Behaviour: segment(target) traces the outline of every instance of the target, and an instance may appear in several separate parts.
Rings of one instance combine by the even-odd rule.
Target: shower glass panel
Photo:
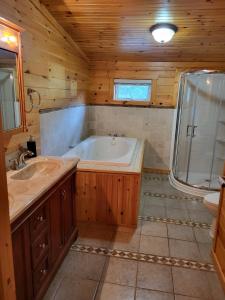
[[[212,72],[196,72],[192,73],[187,73],[182,75],[180,85],[179,101],[174,159],[173,173],[175,178],[189,185],[206,189],[215,189],[219,188],[218,180],[218,176],[222,174],[223,165],[225,160],[225,74]]]

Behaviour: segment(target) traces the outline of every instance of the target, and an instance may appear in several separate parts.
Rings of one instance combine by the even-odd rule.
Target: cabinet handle
[[[42,216],[38,216],[37,219],[38,221],[42,222],[44,219],[45,218],[41,215]]]
[[[65,199],[66,192],[67,191],[63,190],[62,189],[61,194],[62,199]]]
[[[40,248],[45,249],[47,245],[44,243],[43,243],[39,245]]]
[[[40,272],[43,276],[44,275],[47,273],[47,270],[45,269],[41,269]]]

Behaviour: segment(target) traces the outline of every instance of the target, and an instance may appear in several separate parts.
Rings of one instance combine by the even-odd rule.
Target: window
[[[146,102],[150,101],[151,96],[152,84],[152,80],[136,80],[118,79],[114,79],[114,94],[113,99],[117,101],[135,101]]]

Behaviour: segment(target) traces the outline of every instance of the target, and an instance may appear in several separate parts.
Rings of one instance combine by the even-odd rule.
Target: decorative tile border
[[[141,220],[153,222],[159,222],[169,224],[181,225],[186,226],[200,228],[206,229],[210,229],[211,227],[211,225],[207,223],[195,222],[197,221],[189,220],[182,220],[178,219],[166,218],[151,216],[139,216],[138,219]]]
[[[114,249],[105,248],[101,247],[94,247],[86,245],[78,244],[73,244],[71,248],[71,250],[79,252],[94,254],[120,258],[131,260],[140,261],[150,263],[154,263],[163,265],[179,267],[191,269],[196,270],[201,270],[205,271],[214,272],[214,267],[211,263],[200,262],[192,260],[182,259],[171,257],[161,256],[149,254],[140,253]]]
[[[164,174],[160,175],[159,174],[155,175],[151,174],[152,175],[148,174],[144,174],[143,177],[144,180],[151,181],[161,181],[159,182],[163,181],[167,181],[167,182],[169,181],[168,177],[169,176]]]
[[[199,197],[191,196],[186,196],[170,194],[160,193],[156,193],[158,192],[153,193],[148,191],[144,191],[146,192],[143,192],[144,196],[156,197],[161,198],[175,199],[186,200],[192,200],[197,201],[202,203],[203,202],[203,198]]]

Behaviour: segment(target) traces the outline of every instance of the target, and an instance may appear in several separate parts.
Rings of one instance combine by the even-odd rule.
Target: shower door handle
[[[196,136],[195,131],[195,129],[199,126],[193,126],[192,129],[192,137],[195,137]]]
[[[186,135],[187,137],[190,136],[189,129],[193,126],[191,125],[187,125],[186,131]]]

